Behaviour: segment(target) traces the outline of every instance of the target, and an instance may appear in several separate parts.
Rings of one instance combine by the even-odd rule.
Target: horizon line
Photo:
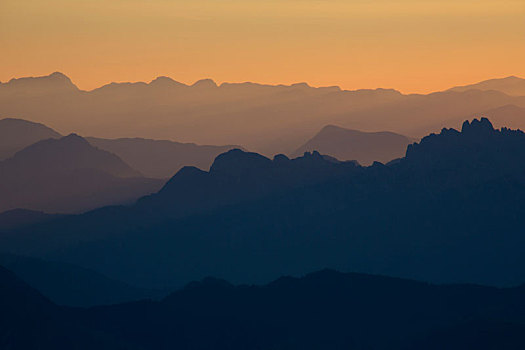
[[[514,79],[525,80],[525,79],[516,75],[511,75],[486,79],[474,82],[458,85],[454,85],[448,88],[441,90],[433,90],[427,93],[421,92],[405,92],[395,88],[389,87],[362,88],[352,89],[345,89],[338,85],[329,85],[315,86],[305,81],[296,82],[287,84],[285,83],[263,83],[251,81],[240,81],[236,82],[228,81],[218,81],[209,77],[196,80],[192,83],[188,83],[173,79],[172,77],[165,75],[161,75],[157,76],[148,82],[143,80],[133,81],[110,81],[92,89],[81,89],[73,80],[70,76],[60,71],[55,71],[49,74],[42,75],[14,77],[4,82],[0,81],[0,85],[5,85],[12,82],[23,79],[30,79],[47,78],[55,75],[59,75],[68,79],[79,91],[90,92],[112,85],[127,84],[142,84],[149,85],[160,79],[166,79],[178,84],[188,87],[193,87],[200,83],[208,81],[212,83],[218,88],[228,85],[238,85],[249,84],[270,87],[287,87],[302,86],[314,89],[337,89],[342,92],[369,91],[375,91],[379,90],[394,91],[404,95],[427,95],[438,92],[444,92],[455,88],[459,88],[486,82],[510,79]]]

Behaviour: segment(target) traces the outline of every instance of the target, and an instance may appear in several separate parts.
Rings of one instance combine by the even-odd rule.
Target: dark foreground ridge
[[[56,306],[19,280],[7,270],[0,269],[0,347],[8,349],[105,349],[227,349],[231,350],[272,349],[462,349],[522,349],[525,343],[525,300],[523,287],[503,289],[470,285],[449,285],[439,286],[407,280],[360,274],[344,274],[330,270],[313,273],[301,278],[281,278],[265,286],[235,286],[223,281],[210,278],[190,284],[185,288],[172,294],[160,302],[146,301],[86,309],[71,309]]]

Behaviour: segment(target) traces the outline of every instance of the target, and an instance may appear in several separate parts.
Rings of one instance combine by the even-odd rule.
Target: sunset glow
[[[428,92],[486,79],[511,75],[525,76],[525,1],[513,0],[449,0],[353,1],[335,0],[264,0],[196,0],[191,2],[178,0],[27,0],[1,0],[0,5],[0,81],[4,82],[14,77],[49,74],[54,71],[64,71],[80,88],[89,90],[112,81],[149,81],[163,74],[188,84],[207,76],[219,82],[253,81],[272,84],[305,81],[315,86],[338,85],[347,89],[386,87],[408,92]]]

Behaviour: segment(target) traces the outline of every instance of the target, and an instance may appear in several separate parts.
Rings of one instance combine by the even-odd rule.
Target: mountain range
[[[342,349],[521,349],[525,341],[525,301],[522,287],[502,289],[472,285],[446,285],[440,286],[407,280],[359,274],[344,274],[328,270],[312,273],[300,278],[283,277],[263,286],[235,286],[225,281],[210,278],[195,282],[157,302],[147,300],[130,303],[84,309],[58,307],[7,270],[0,267],[0,347],[8,349],[137,349],[278,349],[317,349],[321,348]]]
[[[278,153],[291,154],[312,135],[328,124],[368,132],[385,130],[417,138],[444,127],[460,127],[461,121],[474,115],[484,115],[493,119],[498,119],[498,108],[509,105],[525,108],[525,97],[506,94],[518,91],[514,87],[521,78],[510,78],[487,84],[498,89],[480,90],[478,86],[462,91],[450,90],[423,95],[417,94],[406,95],[390,89],[344,91],[337,87],[313,88],[304,83],[289,85],[264,85],[252,83],[225,83],[218,85],[210,80],[203,80],[191,85],[182,84],[167,77],[160,77],[148,83],[112,83],[91,91],[81,91],[63,73],[54,73],[45,77],[13,79],[0,85],[0,115],[7,117],[21,117],[53,126],[63,133],[77,132],[82,135],[92,135],[103,138],[141,137],[153,139],[163,139],[202,144],[235,144],[270,157]],[[525,126],[520,118],[507,127],[521,128]]]
[[[237,283],[263,283],[281,275],[296,275],[326,267],[343,270],[388,275],[442,283],[467,282],[511,287],[525,280],[523,273],[525,238],[521,233],[525,212],[520,203],[525,193],[523,180],[525,140],[524,132],[507,129],[496,130],[486,118],[464,123],[461,130],[445,129],[409,146],[405,157],[385,165],[378,162],[366,168],[354,162],[342,162],[315,152],[292,160],[282,155],[270,159],[255,153],[233,150],[218,156],[208,172],[190,166],[182,169],[157,193],[144,197],[132,206],[103,208],[81,215],[64,217],[30,226],[7,230],[0,234],[0,245],[4,252],[43,258],[79,265],[135,286],[164,289],[179,287],[190,281],[213,275]]]

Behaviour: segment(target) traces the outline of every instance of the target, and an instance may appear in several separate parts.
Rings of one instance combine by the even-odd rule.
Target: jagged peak
[[[485,132],[491,132],[495,131],[493,126],[489,119],[485,117],[483,117],[478,120],[477,118],[473,119],[471,123],[467,120],[463,123],[461,132],[463,133],[480,132],[484,131]]]

